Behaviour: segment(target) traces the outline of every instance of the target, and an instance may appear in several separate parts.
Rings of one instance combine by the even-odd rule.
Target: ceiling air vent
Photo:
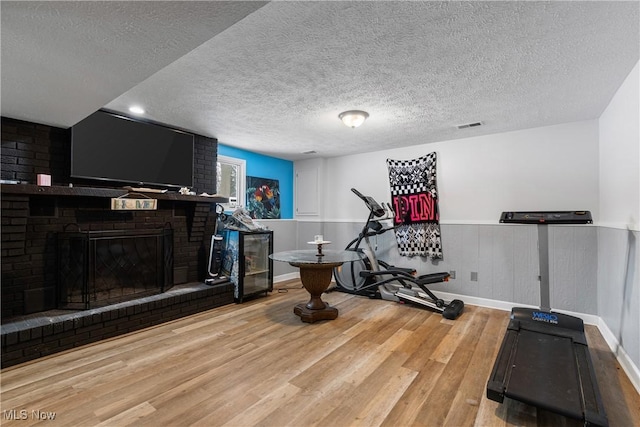
[[[303,154],[316,154],[316,151],[312,150],[308,151],[307,151],[300,153]]]
[[[456,127],[459,129],[464,129],[468,128],[477,127],[482,125],[484,124],[480,121],[472,123],[457,125]]]

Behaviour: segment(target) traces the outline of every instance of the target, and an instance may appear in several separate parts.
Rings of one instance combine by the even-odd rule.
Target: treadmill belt
[[[583,419],[580,382],[575,368],[576,364],[572,340],[568,338],[560,337],[521,329],[518,335],[516,348],[509,382],[504,394],[509,397],[565,415],[572,418]]]

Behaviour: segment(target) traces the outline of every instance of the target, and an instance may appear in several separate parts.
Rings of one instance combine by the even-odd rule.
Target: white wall
[[[360,220],[366,217],[367,211],[363,203],[349,191],[354,187],[380,201],[389,201],[390,195],[386,159],[412,159],[436,150],[438,157],[438,186],[441,223],[482,224],[497,224],[501,212],[511,210],[591,210],[596,220],[598,216],[598,122],[591,120],[492,135],[448,141],[362,154],[325,159],[324,172],[324,189],[325,221]]]
[[[601,116],[599,122],[600,131],[599,136],[600,143],[599,152],[600,173],[599,178],[600,187],[599,189],[601,222],[605,225],[621,228],[630,228],[636,231],[640,231],[640,130],[639,121],[640,111],[639,102],[640,92],[638,79],[640,65],[636,65]]]
[[[312,221],[322,219],[322,214],[324,203],[323,199],[325,190],[323,175],[325,160],[322,158],[313,158],[315,159],[302,160],[294,163],[294,217],[300,221]]]
[[[321,213],[315,217],[297,218],[315,224],[332,243],[332,249],[339,249],[355,236],[367,217],[368,211],[362,202],[349,190],[353,187],[381,201],[389,201],[390,195],[386,159],[412,159],[436,150],[438,156],[437,173],[444,259],[435,263],[421,258],[400,258],[391,232],[377,240],[379,255],[396,265],[415,268],[419,274],[455,270],[458,276],[445,285],[434,285],[433,289],[510,303],[535,305],[539,303],[537,239],[534,227],[497,225],[501,212],[509,210],[591,210],[597,221],[598,214],[598,120],[589,120],[499,134],[483,136],[313,161],[295,162],[295,170],[317,169],[323,192],[320,197]],[[554,258],[551,268],[552,306],[556,309],[592,314],[597,313],[597,234],[594,226],[569,227],[553,231],[549,249]],[[310,236],[312,228],[301,233]]]
[[[599,119],[600,139],[599,159],[600,163],[599,189],[601,220],[602,225],[598,231],[598,313],[611,333],[610,339],[616,347],[616,352],[621,356],[622,364],[635,382],[636,388],[640,390],[640,289],[640,103],[640,69],[637,63]],[[633,362],[625,365],[624,361],[629,359]]]

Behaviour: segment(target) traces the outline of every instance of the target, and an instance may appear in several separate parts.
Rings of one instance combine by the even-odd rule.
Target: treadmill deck
[[[511,320],[487,385],[487,398],[501,403],[507,397],[575,419],[584,420],[585,425],[604,426],[608,424],[588,350],[582,320],[574,317],[562,314],[526,308],[513,308]]]

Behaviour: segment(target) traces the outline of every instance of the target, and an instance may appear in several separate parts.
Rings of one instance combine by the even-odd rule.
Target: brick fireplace
[[[204,280],[209,236],[213,233],[215,218],[210,201],[203,197],[180,195],[176,193],[158,194],[158,209],[153,211],[110,211],[110,199],[125,194],[126,190],[101,188],[57,186],[18,185],[2,185],[2,323],[8,318],[58,308],[56,287],[58,282],[57,255],[57,238],[72,228],[96,236],[112,234],[118,231],[122,233],[140,234],[170,228],[173,235],[173,262],[172,277],[164,285],[165,291],[175,284]]]
[[[2,352],[3,366],[31,359],[63,349],[164,321],[233,301],[232,286],[223,283],[220,289],[197,289],[201,297],[174,292],[172,287],[193,283],[198,286],[205,277],[209,240],[215,225],[215,199],[205,197],[182,195],[172,192],[152,196],[158,200],[156,211],[111,211],[109,199],[123,196],[127,190],[115,187],[96,187],[95,183],[70,178],[70,131],[63,129],[6,118],[2,118],[1,178],[29,183],[1,184],[2,202],[2,267]],[[158,265],[155,274],[163,276],[135,286],[145,288],[140,296],[153,299],[144,301],[144,305],[120,305],[114,313],[104,309],[102,303],[88,306],[81,300],[82,309],[89,308],[85,315],[76,315],[71,323],[65,318],[58,329],[54,328],[56,321],[50,321],[38,330],[15,330],[8,326],[12,320],[66,307],[59,294],[58,238],[72,231],[86,233],[89,239],[118,234],[139,237],[164,231],[170,229],[172,237],[171,262],[162,248],[162,266]],[[215,194],[215,165],[217,153],[216,139],[196,136],[194,191]],[[37,173],[52,175],[52,187],[42,187],[35,185]],[[114,298],[106,302],[122,304],[127,296],[114,294],[112,277],[105,288]],[[157,296],[157,289],[149,290],[148,286],[161,288],[169,297]],[[105,255],[113,254],[120,249],[107,245]],[[158,264],[158,258],[144,260],[145,264]],[[134,243],[128,242],[128,250],[137,250]],[[92,272],[80,272],[89,280]],[[64,337],[54,340],[55,333],[62,333]],[[162,243],[153,249],[155,257]],[[112,328],[108,322],[116,322],[119,326]],[[84,327],[92,328],[90,332],[81,332]],[[128,274],[119,272],[120,279]],[[99,315],[90,312],[99,309]],[[134,268],[129,275],[136,275]]]
[[[91,309],[164,292],[173,285],[173,230],[168,227],[159,229],[89,231],[67,231],[57,234],[57,304],[59,308],[76,309]]]

